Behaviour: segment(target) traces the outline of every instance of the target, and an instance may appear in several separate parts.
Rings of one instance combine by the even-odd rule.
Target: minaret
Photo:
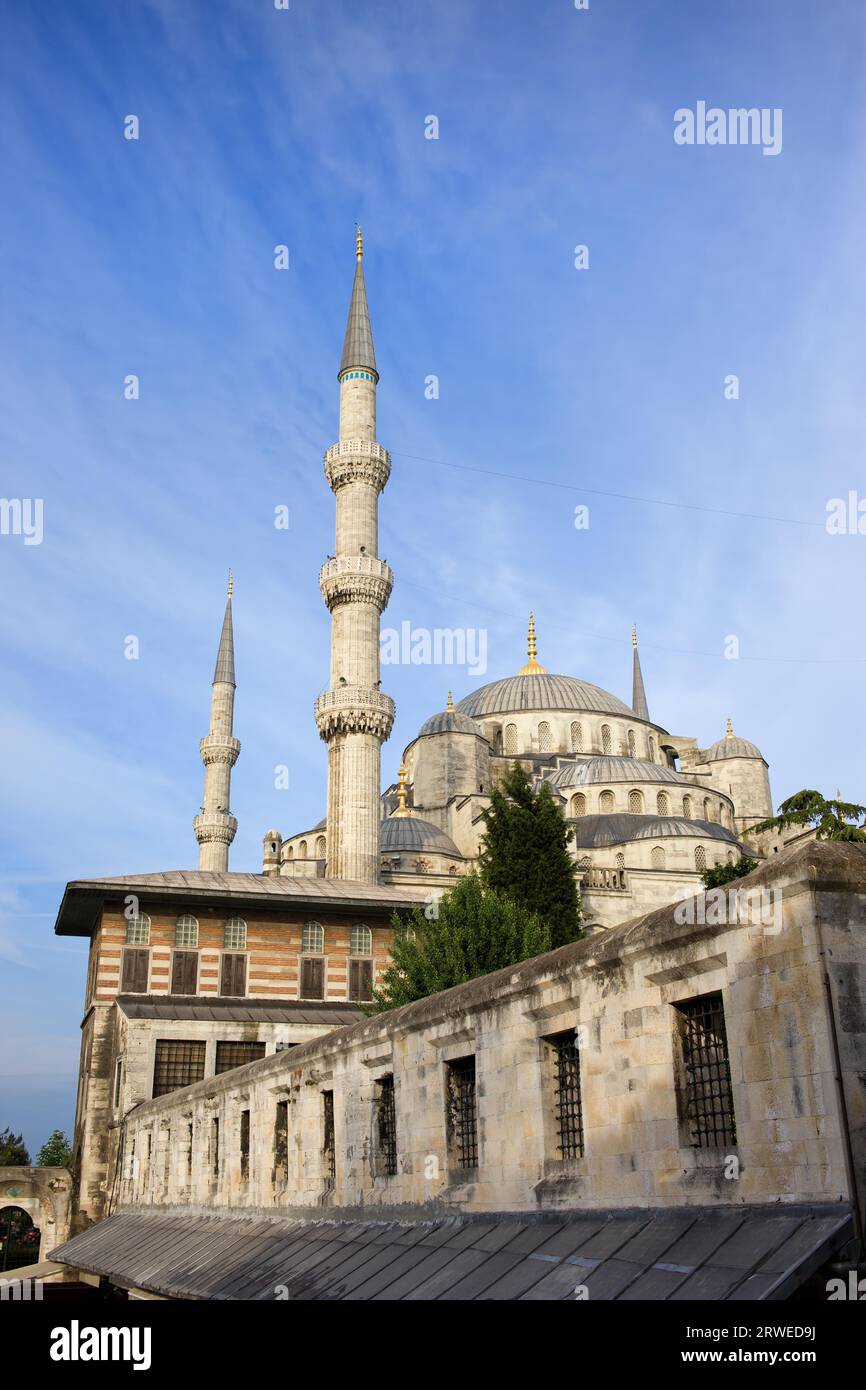
[[[210,726],[209,734],[200,741],[200,754],[205,767],[204,798],[201,813],[195,817],[194,828],[199,847],[199,869],[226,872],[228,868],[228,851],[236,833],[237,821],[230,811],[230,787],[231,771],[240,753],[240,744],[232,733],[235,681],[232,612],[233,581],[230,573],[227,599],[212,687]]]
[[[355,276],[339,373],[340,393],[339,441],[328,449],[324,458],[325,475],[336,499],[336,536],[334,557],[321,568],[320,588],[331,616],[330,688],[316,701],[315,714],[319,734],[328,745],[327,876],[375,883],[379,876],[379,848],[381,744],[391,733],[395,712],[394,702],[380,691],[379,621],[391,593],[394,578],[388,565],[378,558],[378,500],[390,474],[390,455],[376,440],[376,392],[378,380],[363,268],[363,245],[360,227],[357,232]]]
[[[633,687],[632,708],[635,714],[641,719],[650,722],[649,713],[639,657],[636,627],[634,625],[632,631],[633,653]]]

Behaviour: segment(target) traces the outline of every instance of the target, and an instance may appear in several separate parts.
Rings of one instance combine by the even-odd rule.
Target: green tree
[[[36,1161],[38,1166],[68,1167],[71,1155],[71,1147],[69,1139],[63,1131],[55,1129],[40,1150]]]
[[[393,918],[394,938],[391,948],[392,962],[384,972],[369,1012],[376,1013],[403,1005],[550,950],[550,932],[539,918],[511,899],[483,887],[476,873],[461,878],[432,908],[415,907],[408,919]]]
[[[702,880],[707,890],[723,886],[732,881],[748,874],[757,866],[757,861],[743,854],[735,863],[719,865],[707,869],[702,875]]]
[[[790,826],[804,826],[816,829],[818,839],[841,841],[866,841],[866,827],[851,822],[863,821],[866,816],[866,806],[834,799],[825,799],[818,791],[805,789],[780,804],[779,814],[750,827],[749,833],[786,828]]]
[[[492,794],[490,807],[482,813],[485,827],[479,858],[481,880],[484,887],[506,896],[540,918],[549,929],[551,949],[580,938],[582,917],[576,865],[567,848],[572,832],[565,822],[548,785],[544,783],[535,792],[523,767],[516,763]]]
[[[24,1143],[22,1134],[15,1135],[8,1126],[0,1135],[0,1166],[28,1166],[30,1162],[30,1155]]]

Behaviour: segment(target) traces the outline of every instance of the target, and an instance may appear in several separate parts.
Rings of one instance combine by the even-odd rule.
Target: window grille
[[[683,800],[683,814],[685,818],[691,819],[693,813],[692,800],[690,796],[686,795]]]
[[[681,1088],[682,1107],[691,1146],[698,1148],[725,1148],[736,1143],[736,1132],[731,1083],[730,1064],[722,998],[719,992],[676,1005],[679,1016],[683,1069]]]
[[[651,865],[653,869],[664,869],[666,865],[666,858],[664,848],[657,846],[652,849],[651,856]]]
[[[232,951],[242,951],[246,949],[247,930],[245,921],[239,917],[234,917],[226,920],[224,931],[224,949]]]
[[[198,948],[198,923],[196,918],[189,914],[184,914],[178,917],[176,925],[175,946],[182,948]]]
[[[205,1045],[204,1041],[157,1040],[156,1047],[153,1092],[154,1098],[203,1079],[205,1063]]]
[[[615,804],[613,793],[608,790],[601,792],[599,800],[599,809],[602,814],[608,814],[613,813]]]
[[[319,836],[316,841],[315,856],[318,860],[326,859],[326,840],[324,836]]]
[[[551,732],[549,723],[542,721],[538,727],[538,746],[540,752],[549,752],[551,749]]]
[[[707,856],[704,846],[700,845],[695,849],[695,866],[697,871],[702,873],[706,870],[707,864]]]
[[[633,814],[642,814],[644,806],[643,797],[641,792],[637,790],[633,790],[629,792],[628,805],[629,812]]]
[[[517,726],[513,724],[509,724],[505,726],[504,737],[504,750],[506,755],[514,755],[518,753],[517,732]]]
[[[561,1159],[580,1158],[584,1150],[579,1051],[574,1029],[568,1030],[547,1039],[553,1058],[553,1088],[558,1154]]]
[[[146,914],[142,913],[132,918],[128,919],[126,931],[126,945],[140,945],[145,946],[149,944],[150,938],[151,918]]]
[[[583,732],[581,722],[574,721],[571,725],[570,731],[571,737],[571,749],[575,752],[583,752]]]
[[[661,791],[657,796],[657,811],[660,816],[667,816],[670,814],[669,801],[667,794]]]
[[[601,727],[602,750],[603,754],[610,755],[612,746],[611,731],[610,727],[606,724]]]
[[[478,1154],[475,1057],[473,1056],[456,1060],[447,1064],[447,1124],[449,1144],[456,1166],[462,1168],[476,1168],[478,1164]]]
[[[383,1077],[378,1081],[376,1098],[377,1108],[376,1116],[379,1164],[382,1174],[389,1176],[397,1175],[397,1163],[396,1114],[394,1079],[392,1075]]]
[[[571,804],[571,813],[574,818],[583,817],[586,813],[586,796],[582,793],[578,793],[573,796]]]
[[[322,1155],[324,1176],[328,1185],[333,1186],[336,1174],[334,1099],[334,1094],[332,1090],[322,1091],[323,1131],[323,1146]]]
[[[262,1042],[230,1041],[217,1041],[216,1048],[215,1074],[220,1074],[264,1057],[266,1053],[266,1044]]]

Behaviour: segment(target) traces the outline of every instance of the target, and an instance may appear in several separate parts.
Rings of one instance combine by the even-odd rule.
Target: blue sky
[[[767,756],[776,801],[806,785],[866,800],[862,575],[866,537],[825,533],[826,501],[866,487],[864,468],[864,19],[858,0],[727,0],[596,0],[582,13],[568,0],[499,3],[296,0],[279,12],[266,0],[142,0],[134,5],[3,0],[0,129],[3,151],[2,495],[45,499],[43,544],[0,535],[4,835],[0,884],[0,1124],[22,1129],[35,1150],[55,1124],[71,1129],[86,945],[50,934],[67,879],[196,865],[191,821],[202,798],[199,756],[229,565],[235,570],[237,670],[234,869],[259,870],[264,830],[305,828],[324,813],[325,751],[314,730],[311,702],[327,682],[328,617],[317,588],[318,567],[333,548],[333,503],[320,463],[337,430],[337,369],[353,268],[353,224],[360,220],[379,369],[379,438],[394,455],[381,507],[381,550],[396,572],[387,624],[487,629],[490,668],[483,678],[445,667],[386,666],[383,683],[399,707],[382,774],[393,778],[401,750],[426,715],[522,663],[528,608],[535,608],[542,663],[630,697],[630,624],[637,622],[651,714],[668,729],[709,742],[723,733],[726,714]],[[674,144],[674,111],[698,103],[783,109],[783,151]],[[290,270],[273,269],[275,245],[289,245]],[[122,138],[126,115],[140,117],[139,141]],[[127,374],[140,376],[140,400],[123,399]],[[740,400],[724,399],[727,374],[740,376]],[[723,659],[726,635],[739,637],[740,660]],[[590,506],[590,528],[575,530],[575,505]],[[274,789],[274,766],[289,766],[289,790]],[[576,244],[589,246],[589,270],[573,268]],[[139,637],[140,660],[124,659],[126,636]],[[273,527],[278,505],[290,507],[289,531]],[[439,117],[439,140],[424,139],[426,116]],[[428,375],[440,377],[439,400],[424,398]]]

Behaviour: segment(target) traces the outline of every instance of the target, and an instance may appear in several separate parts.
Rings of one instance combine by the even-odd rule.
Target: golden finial
[[[636,651],[638,645],[637,636],[636,625],[633,625],[632,632],[632,639],[633,647]]]
[[[392,814],[395,817],[407,817],[412,815],[411,810],[407,807],[406,803],[408,795],[408,770],[404,762],[402,762],[398,771],[398,785],[397,789],[398,807]]]
[[[726,738],[733,738],[733,733],[732,722],[730,717],[728,717],[726,727]]]
[[[359,224],[356,224],[356,256],[358,261],[361,261],[363,257],[363,237],[362,230]]]
[[[542,674],[546,671],[538,662],[536,658],[536,638],[533,612],[530,611],[527,645],[528,662],[519,670],[518,675]]]
[[[454,708],[452,691],[449,690],[448,695],[446,708],[446,712],[454,712]]]
[[[231,598],[233,593],[233,575],[231,569],[229,570],[228,587],[228,598]]]

